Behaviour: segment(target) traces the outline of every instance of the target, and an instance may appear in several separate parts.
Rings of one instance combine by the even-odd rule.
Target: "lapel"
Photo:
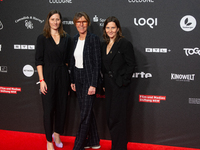
[[[78,34],[74,36],[74,42],[73,55],[78,41],[79,35],[80,34]]]
[[[112,47],[108,55],[110,56],[107,56],[106,52],[107,50],[107,46],[106,42],[105,42],[102,47],[102,54],[103,52],[102,57],[110,57],[109,58],[109,64],[104,64],[105,69],[107,70],[111,70],[111,66],[112,62],[118,51],[118,42],[115,42]]]
[[[87,31],[87,34],[85,40],[84,49],[83,50],[83,54],[84,54],[86,50],[87,52],[87,47],[85,46],[89,45],[90,34],[91,33]],[[80,35],[78,34],[74,36],[74,44],[73,55],[78,41],[78,39]]]
[[[107,47],[106,42],[103,42],[102,45],[102,56],[106,56],[106,49]]]
[[[87,48],[87,45],[90,45],[89,41],[90,43],[90,34],[87,30],[87,35],[86,35],[84,47],[83,52],[83,58],[85,53],[88,49]]]
[[[108,55],[112,55],[110,57],[111,61],[112,63],[112,61],[118,52],[119,41],[117,42],[115,42],[112,47],[109,53],[111,53]],[[106,48],[107,50],[107,46],[106,44]]]

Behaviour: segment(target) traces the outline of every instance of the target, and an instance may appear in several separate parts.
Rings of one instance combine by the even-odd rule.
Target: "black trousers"
[[[118,87],[114,81],[114,79],[109,77],[108,74],[106,74],[104,75],[105,79],[105,90],[106,106],[107,122],[109,130],[111,135],[112,145],[112,150],[127,150],[127,145],[128,141],[127,140],[127,136],[126,117],[126,113],[128,98],[129,98],[130,88],[129,86],[125,87]]]
[[[81,118],[79,129],[77,133],[73,150],[84,150],[85,145],[86,146],[90,146],[99,145],[99,142],[100,140],[98,135],[96,122],[93,110],[93,105],[95,97],[95,95],[88,95],[88,90],[90,86],[86,81],[85,73],[84,69],[81,69],[75,68],[74,72],[75,76],[75,81],[76,91],[80,109],[80,120]]]
[[[43,116],[44,122],[44,127],[47,140],[47,141],[51,142],[52,140],[53,126],[54,124],[54,131],[60,134],[63,134],[64,130],[64,126],[66,117],[66,109],[68,96],[69,80],[69,76],[67,67],[64,65],[60,66],[54,65],[50,66],[48,66],[48,68],[44,68],[46,72],[44,74],[45,81],[47,85],[47,94],[45,95],[42,94],[42,98],[44,114]],[[47,73],[47,69],[48,69],[48,76]]]

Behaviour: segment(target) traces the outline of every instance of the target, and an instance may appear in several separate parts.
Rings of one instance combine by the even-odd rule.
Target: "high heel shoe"
[[[61,148],[63,148],[63,143],[62,142],[58,143],[56,143],[55,139],[54,134],[52,134],[53,140],[55,143],[56,147]]]

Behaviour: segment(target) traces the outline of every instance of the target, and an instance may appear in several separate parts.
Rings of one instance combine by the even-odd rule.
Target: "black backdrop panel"
[[[148,143],[166,145],[197,148],[200,148],[199,139],[200,135],[199,120],[200,108],[199,110],[200,98],[199,88],[200,82],[200,75],[199,71],[200,57],[199,43],[200,35],[200,0],[120,0],[116,1],[98,0],[86,0],[82,1],[74,0],[25,0],[15,1],[1,0],[0,3],[0,123],[0,129],[40,133],[44,133],[43,124],[41,97],[39,93],[38,77],[34,61],[36,38],[42,31],[46,17],[49,11],[53,9],[59,10],[62,14],[64,27],[65,31],[73,37],[77,32],[72,22],[74,14],[79,11],[85,11],[90,17],[92,23],[88,30],[98,35],[102,41],[102,29],[103,23],[108,16],[114,15],[120,20],[124,36],[133,43],[137,62],[137,66],[136,71],[133,75],[132,90],[128,107],[128,139],[132,142]],[[65,135],[75,136],[79,123],[79,107],[77,102],[75,93],[72,91],[68,101],[68,106],[65,130]],[[100,93],[96,99],[94,108],[97,120],[100,138],[105,139],[111,139],[106,125],[105,112],[105,101],[103,93]]]

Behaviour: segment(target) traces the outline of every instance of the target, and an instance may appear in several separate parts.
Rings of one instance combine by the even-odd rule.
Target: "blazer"
[[[135,62],[135,57],[132,43],[127,40],[126,41],[125,37],[114,43],[108,55],[110,55],[109,58],[110,58],[109,61],[102,61],[102,73],[105,74],[105,73],[109,75],[110,77],[114,79],[116,83],[119,87],[123,86],[127,86],[131,81],[132,76],[136,65]],[[102,45],[102,58],[107,57],[106,54],[107,45],[106,42],[103,42]]]
[[[101,50],[99,37],[87,31],[86,40],[85,38],[85,43],[83,51],[83,66],[85,73],[87,82],[88,82],[90,86],[97,87],[99,75],[100,75],[101,61]],[[74,42],[74,47],[71,54],[72,55],[70,61],[70,68],[71,74],[70,72],[71,83],[75,83],[74,78],[74,71],[75,63],[74,52],[78,41],[79,35],[78,33],[77,35],[75,35],[73,40]]]

